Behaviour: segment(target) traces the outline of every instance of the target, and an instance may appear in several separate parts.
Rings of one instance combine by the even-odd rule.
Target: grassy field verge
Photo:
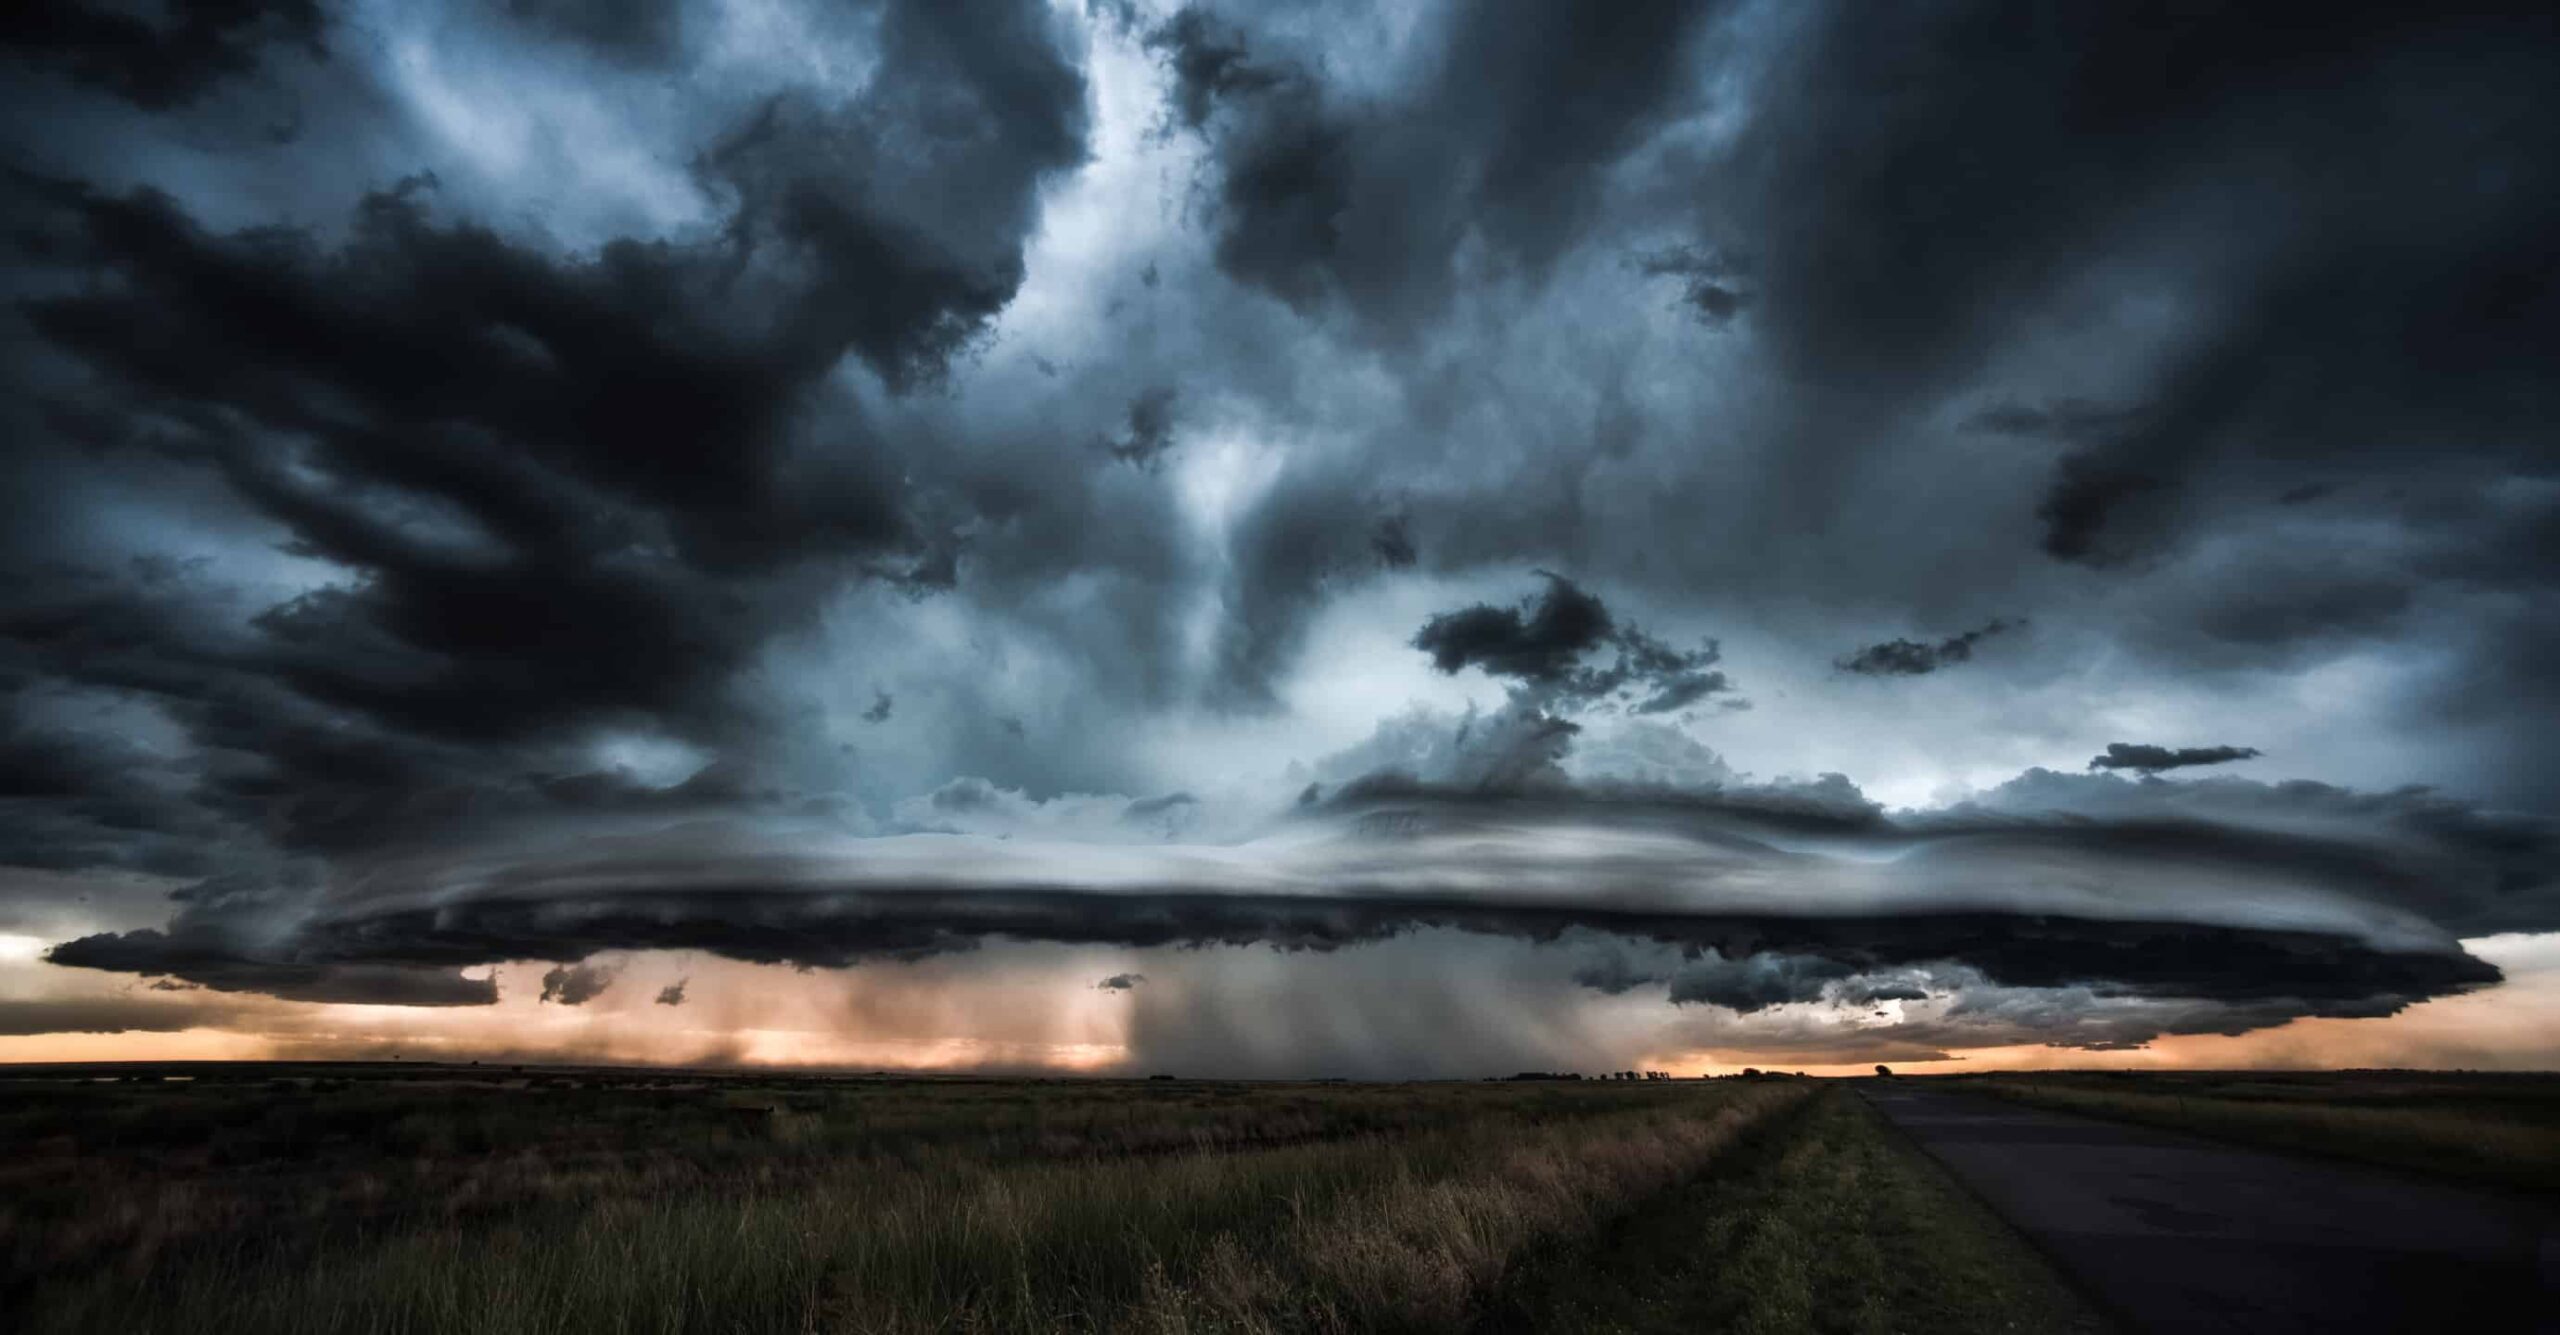
[[[2245,1144],[2384,1165],[2537,1193],[2560,1193],[2560,1079],[2544,1076],[2372,1072],[2368,1073],[2239,1073],[2049,1074],[1958,1078],[1948,1087],[2050,1109],[2159,1126]]]
[[[1242,1086],[1180,1083],[568,1081],[535,1077],[520,1082],[314,1081],[251,1085],[85,1085],[0,1092],[0,1127],[28,1150],[0,1183],[0,1233],[16,1330],[43,1331],[1293,1331],[1462,1329],[1532,1250],[1568,1243],[1710,1165],[1754,1125],[1789,1114],[1813,1088],[1797,1081],[1557,1086]]]
[[[1797,1117],[1765,1125],[1739,1154],[1522,1274],[1483,1324],[1496,1331],[1685,1332],[2066,1332],[2103,1330],[2103,1324],[2016,1234],[1968,1195],[1852,1092],[1834,1086]]]

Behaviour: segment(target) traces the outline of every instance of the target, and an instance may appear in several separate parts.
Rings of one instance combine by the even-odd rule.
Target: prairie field
[[[1552,1325],[1534,1314],[1577,1311],[1576,1326],[1647,1328],[1587,1306],[1595,1293],[1656,1292],[1642,1315],[1714,1310],[1755,1329],[1808,1329],[1824,1275],[1846,1265],[1906,1272],[1910,1293],[1822,1321],[1822,1330],[1968,1329],[1965,1275],[2043,1273],[1992,1220],[1967,1217],[1952,1261],[1938,1229],[1914,1230],[1904,1255],[1846,1211],[1942,1213],[1958,1204],[1944,1183],[1917,1177],[1879,1195],[1873,1181],[1930,1171],[1842,1086],[1790,1079],[1373,1084],[818,1077],[583,1070],[218,1066],[0,1079],[0,1301],[28,1331],[1429,1331]],[[1691,1244],[1620,1245],[1670,1222]]]

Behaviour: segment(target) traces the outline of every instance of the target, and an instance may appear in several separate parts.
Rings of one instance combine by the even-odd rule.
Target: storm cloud
[[[568,1006],[580,1005],[606,990],[617,978],[620,970],[614,964],[587,963],[558,966],[546,972],[542,979],[541,1000]],[[681,1000],[681,985],[676,990]]]
[[[323,1004],[569,1005],[712,1025],[726,960],[830,971],[1050,952],[1071,995],[1102,976],[1135,1047],[1190,1071],[1251,1051],[1259,1073],[1395,1069],[1418,1051],[1545,1068],[1615,1007],[1651,1006],[1664,1032],[1895,1061],[2033,1041],[2099,1051],[2498,989],[2480,940],[2560,931],[2560,775],[2543,740],[2560,714],[2560,34],[2549,14],[2502,7],[1928,3],[1110,5],[514,0],[431,11],[373,0],[141,7],[47,0],[2,19],[0,431],[0,908],[33,945],[0,966],[13,1031],[111,1034]],[[1228,970],[1344,1012],[1309,1036],[1265,1034],[1272,1007],[1214,993]]]
[[[2549,828],[2480,828],[2411,800],[2398,827],[2357,821],[2354,795],[2264,790],[2261,808],[2224,822],[2133,806],[2112,817],[2013,814],[1989,805],[1900,820],[1834,791],[1742,785],[1698,792],[1635,787],[1510,796],[1391,782],[1363,784],[1242,844],[1116,846],[940,835],[835,840],[693,833],[605,840],[540,855],[382,865],[328,914],[260,932],[131,933],[67,942],[52,951],[54,963],[165,974],[226,988],[280,969],[426,977],[517,958],[582,960],[599,951],[702,950],[743,960],[828,968],[970,951],[989,939],[1143,948],[1257,945],[1321,953],[1433,931],[1548,943],[1575,937],[1652,943],[1684,953],[1669,969],[1581,975],[1604,993],[1659,983],[1670,1001],[1744,1011],[1899,985],[1913,967],[1951,970],[1984,986],[2242,1006],[2257,1026],[2300,1015],[2377,1013],[2496,980],[2496,970],[2463,952],[2452,932],[2551,911]],[[565,964],[544,978],[545,995],[572,1005],[601,990],[611,973]]]
[[[2118,742],[2109,744],[2105,752],[2089,761],[2090,769],[2133,770],[2148,774],[2171,769],[2221,764],[2260,757],[2262,753],[2257,748],[2225,745],[2198,747],[2169,747]]]
[[[57,70],[82,83],[98,86],[142,107],[162,111],[198,100],[223,81],[255,75],[271,48],[291,49],[313,57],[325,55],[323,10],[317,0],[215,0],[176,7],[156,17],[88,0],[31,0],[0,22],[0,48],[19,61]]]
[[[1835,667],[1844,672],[1870,676],[1921,676],[1972,659],[1975,646],[1984,639],[2014,628],[2014,623],[1996,619],[1981,627],[1930,643],[1899,638],[1870,645],[1835,660]]]
[[[1711,639],[1695,650],[1677,650],[1632,625],[1619,625],[1601,599],[1560,575],[1539,571],[1546,588],[1513,608],[1480,604],[1432,616],[1414,636],[1413,646],[1429,655],[1436,670],[1451,674],[1470,667],[1516,683],[1534,698],[1584,705],[1619,695],[1630,712],[1650,715],[1680,709],[1731,686],[1724,673],[1712,670],[1722,653]],[[1605,661],[1585,661],[1596,652],[1604,653]]]

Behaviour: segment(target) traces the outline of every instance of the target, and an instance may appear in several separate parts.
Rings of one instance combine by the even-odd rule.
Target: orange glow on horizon
[[[540,1001],[542,963],[500,966],[498,1005],[463,1009],[302,1003],[198,990],[162,991],[128,980],[29,961],[0,969],[0,998],[122,1006],[170,1017],[119,1032],[0,1035],[0,1062],[369,1059],[965,1072],[1131,1073],[1148,1057],[1132,1040],[1132,998],[1093,986],[1095,979],[1132,968],[1129,953],[998,946],[981,955],[862,970],[809,972],[682,955],[644,955],[612,962],[621,972],[605,992],[577,1007]],[[1859,1021],[1822,1026],[1819,1046],[1771,1038],[1754,1047],[1748,1023],[1733,1026],[1735,1039],[1702,1047],[1660,1042],[1697,1015],[1632,996],[1592,1000],[1588,1070],[1653,1069],[1684,1076],[1734,1074],[1751,1067],[1832,1076],[1868,1074],[1879,1060],[1907,1074],[2034,1069],[2192,1069],[2402,1067],[2541,1069],[2560,1067],[2560,934],[2487,938],[2469,944],[2508,973],[2507,983],[2370,1019],[2304,1019],[2250,1034],[2167,1036],[2135,1051],[2092,1051],[2029,1045],[1952,1049],[1942,1061],[1894,1055],[1890,1024],[1877,1029],[1876,1056],[1858,1052]],[[660,991],[682,981],[687,995],[681,1007],[658,1004]],[[1272,1006],[1273,1024],[1287,1024],[1288,1007]]]

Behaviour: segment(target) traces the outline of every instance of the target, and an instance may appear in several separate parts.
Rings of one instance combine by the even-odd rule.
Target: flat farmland
[[[1769,1330],[1802,1325],[1851,1206],[1957,1220],[1912,1234],[1905,1254],[1851,1259],[1920,1276],[1899,1301],[1869,1303],[1838,1329],[1963,1329],[2002,1294],[1951,1299],[1986,1266],[2045,1286],[2038,1264],[1978,1209],[1968,1213],[1844,1086],[1792,1079],[1371,1084],[874,1078],[643,1071],[236,1066],[16,1070],[0,1084],[0,1135],[14,1148],[0,1176],[0,1299],[29,1331],[434,1331],[1447,1330],[1544,1324],[1541,1313],[1630,1328],[1694,1308]],[[1650,1284],[1658,1299],[1621,1319],[1593,1305]],[[1664,1246],[1663,1227],[1710,1217],[1695,1245]],[[1880,1173],[1915,1175],[1877,1196],[1866,1185]]]

